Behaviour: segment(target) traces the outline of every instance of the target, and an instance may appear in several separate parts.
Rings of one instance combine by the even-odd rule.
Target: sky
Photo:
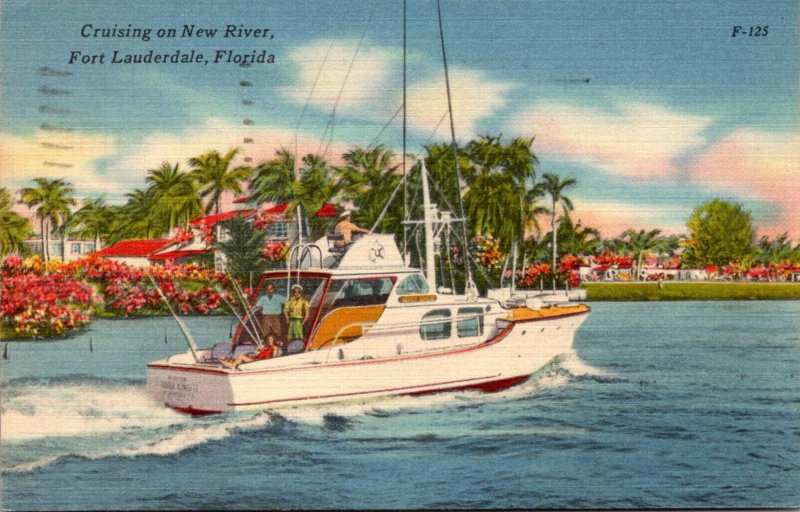
[[[752,214],[759,235],[787,234],[800,242],[800,4],[795,0],[764,2],[740,1],[627,1],[441,0],[442,23],[452,92],[456,139],[462,145],[478,135],[535,138],[532,148],[539,159],[538,173],[551,172],[578,180],[568,194],[575,206],[573,218],[611,238],[626,229],[661,229],[665,234],[686,233],[686,221],[695,208],[716,197],[740,203]],[[196,1],[4,1],[0,7],[0,181],[12,191],[32,184],[33,177],[63,178],[73,185],[79,198],[102,196],[112,203],[123,203],[126,193],[145,186],[146,173],[166,161],[188,169],[186,161],[207,151],[240,148],[239,163],[261,163],[281,148],[321,154],[334,164],[347,149],[378,144],[402,152],[403,59],[403,3],[399,1],[289,0],[220,2]],[[451,141],[436,0],[407,0],[407,150],[422,155],[426,144]],[[200,60],[186,63],[126,62],[149,54]],[[272,61],[240,67],[241,55]]]

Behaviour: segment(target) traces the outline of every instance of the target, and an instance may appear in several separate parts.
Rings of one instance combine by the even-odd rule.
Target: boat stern
[[[158,361],[148,364],[147,392],[158,402],[180,412],[196,415],[211,414],[232,411],[233,392],[228,371],[221,368],[196,365],[179,365],[162,361]]]

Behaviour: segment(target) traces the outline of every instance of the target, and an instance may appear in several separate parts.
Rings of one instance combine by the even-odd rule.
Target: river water
[[[465,392],[371,402],[192,418],[168,410],[149,400],[144,388],[147,362],[183,349],[183,339],[171,319],[97,320],[88,331],[61,342],[9,343],[8,359],[2,362],[2,509],[41,509],[468,508],[652,508],[796,506],[800,504],[800,302],[681,302],[677,303],[594,303],[592,314],[576,336],[574,351],[524,384],[496,394]],[[197,338],[210,343],[227,337],[231,322],[225,318],[190,318],[187,323]]]

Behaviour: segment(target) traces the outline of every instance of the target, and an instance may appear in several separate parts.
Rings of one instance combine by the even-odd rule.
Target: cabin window
[[[451,312],[447,309],[439,309],[428,312],[424,315],[422,320],[422,324],[420,328],[420,335],[423,340],[432,340],[449,339],[451,335]]]
[[[465,308],[460,308],[458,311],[457,332],[459,337],[468,337],[481,336],[483,333],[483,323],[484,325],[483,309],[479,307],[469,307]]]
[[[397,295],[421,294],[425,294],[429,292],[429,287],[426,279],[420,274],[411,274],[403,279],[397,286]]]
[[[368,278],[356,279],[336,280],[332,282],[326,298],[326,307],[334,308],[352,306],[382,305],[386,303],[394,283],[394,278],[384,277],[386,278]]]
[[[81,254],[81,244],[79,243],[73,243],[71,249],[72,254]]]

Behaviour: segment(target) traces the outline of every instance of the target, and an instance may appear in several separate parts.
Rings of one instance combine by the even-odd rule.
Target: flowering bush
[[[36,256],[23,260],[18,255],[9,255],[0,266],[2,273],[2,290],[0,314],[0,324],[7,330],[27,336],[45,336],[60,335],[89,323],[91,310],[100,310],[114,315],[139,316],[154,314],[168,314],[168,308],[147,274],[151,275],[177,313],[209,315],[218,310],[224,301],[212,284],[230,285],[229,278],[196,264],[176,264],[170,263],[145,270],[114,261],[91,256],[66,264],[58,262],[46,265]]]
[[[185,230],[182,228],[178,228],[175,232],[173,239],[182,244],[193,242],[194,238],[194,233],[190,230]]]
[[[267,242],[264,247],[262,253],[262,258],[271,263],[279,263],[284,262],[289,250],[289,246],[287,243],[278,241],[274,241],[270,242]]]
[[[214,225],[207,224],[206,222],[201,222],[198,227],[200,237],[206,245],[212,245],[214,241],[215,237],[215,232]]]
[[[504,256],[500,250],[499,242],[490,235],[484,236],[479,235],[473,238],[474,253],[481,265],[489,269],[495,269],[502,265]]]
[[[519,285],[520,288],[532,288],[536,286],[542,278],[551,276],[551,266],[547,263],[542,263],[529,266],[525,271]]]
[[[11,255],[2,263],[2,287],[0,293],[0,323],[17,333],[34,337],[60,335],[89,323],[88,312],[92,306],[103,301],[89,284],[64,273],[51,273],[46,271],[46,267],[34,259],[26,264],[17,255]]]
[[[287,217],[281,214],[271,213],[266,212],[268,211],[263,211],[254,219],[253,224],[256,229],[262,230],[268,228],[271,223],[282,221],[286,221]]]
[[[605,252],[595,257],[595,263],[598,265],[602,265],[624,267],[630,267],[632,264],[632,258],[628,256],[623,256],[612,253]]]

